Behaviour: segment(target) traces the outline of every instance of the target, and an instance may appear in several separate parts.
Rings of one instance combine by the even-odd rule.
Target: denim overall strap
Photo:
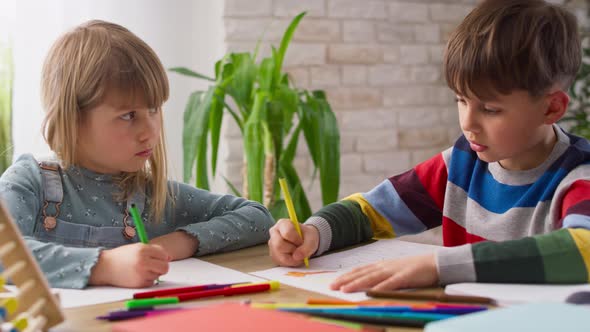
[[[63,200],[63,190],[60,172],[60,166],[58,162],[50,161],[41,161],[39,164],[41,172],[43,189],[43,204],[42,209],[43,221],[43,225],[46,231],[52,231],[56,226],[56,219],[59,215],[60,211],[60,206]],[[47,211],[50,205],[54,205],[52,214]]]
[[[136,237],[136,226],[134,222],[133,218],[130,217],[130,209],[133,204],[136,207],[141,218],[144,207],[146,198],[144,194],[137,192],[136,191],[133,195],[128,198],[126,207],[125,216],[123,221],[124,223],[124,227],[123,234],[126,238],[130,239]]]

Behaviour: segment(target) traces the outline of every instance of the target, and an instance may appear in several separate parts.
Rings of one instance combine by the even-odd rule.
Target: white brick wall
[[[253,16],[266,17],[270,16],[272,12],[272,8],[273,0],[258,0],[254,1],[234,0],[225,0],[224,15],[227,17],[234,17]]]
[[[378,19],[383,19],[387,18],[386,2],[382,0],[327,0],[328,12],[327,10],[328,17],[341,18],[355,18]]]
[[[460,133],[452,92],[447,87],[442,74],[442,59],[445,42],[453,29],[473,7],[478,0],[225,0],[225,14],[226,42],[228,50],[251,50],[264,31],[261,54],[269,55],[269,44],[278,45],[281,36],[292,17],[304,10],[308,13],[300,23],[285,60],[286,69],[299,87],[324,89],[337,116],[341,132],[341,197],[360,191],[369,190],[385,178],[406,170],[450,146]],[[228,164],[221,173],[237,183],[241,183],[240,174],[241,146],[234,129],[228,129],[229,139],[219,165]],[[313,170],[305,148],[298,149],[296,163],[303,179],[307,182]],[[322,205],[317,180],[308,194],[314,211]]]

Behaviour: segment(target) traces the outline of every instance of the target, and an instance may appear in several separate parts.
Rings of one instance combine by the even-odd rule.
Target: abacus
[[[0,274],[0,288],[3,288],[6,281],[10,279],[17,289],[14,294],[6,298],[0,299],[0,331],[14,331],[23,332],[46,331],[51,327],[60,323],[65,319],[57,299],[51,292],[48,284],[42,272],[31,254],[6,208],[0,200],[0,261],[4,270]]]

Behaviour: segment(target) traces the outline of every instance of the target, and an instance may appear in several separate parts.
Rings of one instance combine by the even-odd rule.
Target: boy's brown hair
[[[452,34],[447,45],[444,57],[444,68],[447,84],[460,96],[475,96],[482,100],[492,98],[497,94],[507,94],[514,90],[524,90],[534,97],[540,96],[557,83],[560,89],[566,90],[572,83],[581,64],[581,49],[576,17],[562,7],[539,0],[485,0],[469,14]]]

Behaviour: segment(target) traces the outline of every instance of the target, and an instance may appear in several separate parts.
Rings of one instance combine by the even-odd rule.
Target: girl
[[[161,108],[169,93],[168,81],[163,66],[152,49],[140,39],[122,26],[102,21],[90,21],[65,34],[53,46],[44,64],[42,79],[42,99],[47,113],[44,123],[44,137],[58,158],[54,161],[37,161],[30,155],[21,156],[0,178],[0,196],[6,204],[51,285],[55,287],[83,288],[87,285],[111,285],[125,287],[147,287],[168,270],[168,262],[193,256],[238,249],[267,241],[269,229],[273,222],[271,215],[262,205],[229,195],[217,195],[180,183],[168,181]],[[132,203],[139,208],[151,241],[147,245],[140,243],[128,211]]]

